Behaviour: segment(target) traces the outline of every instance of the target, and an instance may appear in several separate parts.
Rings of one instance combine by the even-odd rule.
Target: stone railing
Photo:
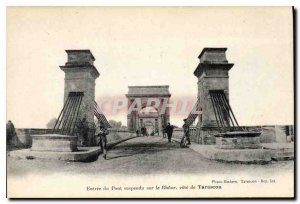
[[[294,141],[294,126],[292,125],[272,125],[268,126],[240,126],[238,130],[235,131],[237,131],[261,132],[260,138],[260,142],[263,143],[283,143],[290,142]],[[192,127],[191,125],[190,130],[190,135],[191,141],[200,144],[205,143],[203,144],[207,144],[206,140],[210,139],[212,135],[216,134],[218,132],[217,128],[216,130],[210,129],[212,130],[205,130],[205,133],[205,134],[209,134],[200,136],[202,135],[200,134],[204,134],[203,132],[201,133],[199,128],[197,127]],[[181,128],[176,128],[173,133],[173,137],[176,138],[180,139],[183,135],[183,129]],[[215,142],[211,141],[210,143],[212,144]]]
[[[16,137],[14,138],[12,143],[16,146],[20,146],[29,148],[32,144],[32,139],[31,135],[36,135],[51,134],[53,130],[52,129],[32,128],[17,128],[16,131]],[[109,143],[119,141],[130,138],[136,136],[136,133],[127,131],[128,130],[116,129],[109,129],[109,135],[107,136],[108,142]],[[95,133],[95,129],[90,129],[88,134],[89,140],[88,146],[96,146],[97,144],[97,138],[94,133]]]
[[[107,135],[107,137],[108,143],[112,143],[126,139],[136,136],[136,133],[121,129],[117,129],[109,128],[108,131],[109,131],[109,135]],[[88,134],[88,146],[97,146],[99,142],[99,138],[95,135],[95,130],[94,128],[90,128]]]
[[[174,128],[172,137],[177,139],[181,139],[183,136],[184,135],[183,128]]]
[[[109,129],[109,135],[107,136],[108,144],[111,144],[121,142],[121,141],[129,139],[137,136],[138,135],[134,132],[125,130],[115,129]]]
[[[184,133],[183,128],[175,128],[173,131],[173,137],[177,139],[181,139],[183,137]],[[190,138],[192,142],[195,142],[196,141],[198,137],[197,136],[197,128],[192,126],[190,128]]]
[[[18,146],[31,147],[32,141],[31,135],[49,134],[52,133],[52,129],[33,128],[16,128],[16,136],[13,140],[14,145]]]

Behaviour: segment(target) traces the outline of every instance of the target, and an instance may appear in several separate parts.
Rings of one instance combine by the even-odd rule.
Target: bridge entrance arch
[[[129,86],[128,94],[126,94],[128,101],[127,126],[129,131],[139,131],[145,126],[146,122],[153,124],[153,134],[160,135],[163,129],[167,124],[170,120],[169,101],[171,95],[169,92],[169,88],[168,84],[163,86]],[[150,111],[144,110],[148,108]]]

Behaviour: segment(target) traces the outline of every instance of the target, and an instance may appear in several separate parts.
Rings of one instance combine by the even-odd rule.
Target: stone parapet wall
[[[292,125],[272,125],[270,126],[241,126],[240,128],[246,131],[255,132],[261,132],[261,134],[259,138],[261,143],[285,143],[294,141],[294,126]],[[215,144],[215,139],[214,135],[218,133],[219,133],[218,128],[212,127],[211,128],[207,127],[200,127],[202,128],[194,127],[190,127],[190,135],[191,141],[200,144]],[[181,128],[176,128],[178,129],[174,129],[174,133],[173,134],[175,138],[181,138],[183,135],[183,129]]]
[[[110,132],[108,136],[107,137],[108,143],[112,143],[126,139],[137,136],[135,132],[131,132],[124,130],[109,130]]]
[[[215,139],[213,135],[214,135],[219,132],[215,129],[217,128],[208,128],[201,130],[200,128],[196,127],[190,127],[190,138],[191,142],[194,142],[200,144],[213,144],[215,143]],[[184,135],[183,128],[175,128],[173,132],[173,137],[179,139],[181,139],[183,136]]]
[[[242,126],[245,130],[250,131],[261,131],[260,140],[261,143],[286,143],[294,141],[294,125],[275,125],[273,126]],[[52,133],[52,129],[30,128],[16,128],[16,137],[14,137],[12,142],[16,146],[25,147],[30,148],[32,144],[32,140],[31,135],[47,134]],[[190,135],[191,141],[200,144],[215,144],[215,139],[214,135],[218,133],[218,130],[214,129],[201,129],[194,127],[190,127]],[[136,136],[137,133],[124,130],[109,129],[110,133],[107,137],[109,143],[111,143],[129,138]],[[173,132],[173,137],[178,139],[182,138],[184,134],[182,128],[175,128]],[[89,146],[93,146],[97,145],[97,138],[94,134],[94,130],[91,130],[90,135],[89,133],[90,141]]]
[[[183,128],[175,128],[173,131],[173,138],[181,139],[183,137],[184,133]],[[199,138],[197,136],[197,128],[195,127],[190,127],[190,138],[192,142],[196,142]]]
[[[13,144],[17,146],[31,147],[32,143],[32,140],[31,135],[48,134],[52,132],[52,129],[33,128],[16,128],[16,136],[17,137],[13,138]]]
[[[52,129],[48,129],[28,128],[17,128],[16,131],[16,136],[13,140],[13,144],[16,146],[30,148],[32,144],[32,139],[31,135],[35,135],[50,134],[52,133]],[[136,135],[136,133],[127,131],[128,130],[122,130],[110,129],[109,132],[110,132],[108,136],[107,135],[108,143],[110,143],[115,142],[121,140],[133,137],[137,136]],[[92,128],[88,135],[89,139],[89,142],[88,146],[96,146],[98,141],[97,142],[97,138],[94,134],[94,130]]]
[[[280,143],[284,143],[289,142],[294,140],[294,125],[267,125],[265,126],[242,126],[241,128],[245,129],[249,131],[261,131],[262,133],[260,137],[260,142],[263,143],[275,143],[273,142]]]
[[[174,128],[173,131],[173,135],[171,135],[175,138],[182,138],[183,134],[184,134],[183,129],[184,128]]]

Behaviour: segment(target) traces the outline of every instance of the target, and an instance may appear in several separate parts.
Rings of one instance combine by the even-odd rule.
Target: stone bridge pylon
[[[195,71],[194,70],[194,74],[198,79],[198,93],[197,98],[198,98],[195,109],[201,112],[200,114],[195,114],[191,113],[188,118],[188,124],[191,125],[198,117],[197,129],[196,133],[201,139],[200,143],[206,143],[211,144],[215,143],[215,139],[213,135],[219,133],[221,124],[222,123],[225,128],[228,124],[230,128],[231,123],[227,123],[229,122],[231,116],[224,104],[229,103],[229,71],[233,66],[234,64],[228,62],[226,55],[227,48],[204,48],[198,57],[200,62]]]
[[[79,119],[85,117],[89,123],[94,123],[94,112],[95,90],[95,81],[100,75],[95,66],[94,65],[95,58],[94,57],[90,50],[66,50],[68,57],[68,59],[64,66],[60,66],[61,70],[65,73],[64,98],[64,103],[66,103],[68,97],[70,92],[81,92],[83,95],[81,107],[79,113]]]

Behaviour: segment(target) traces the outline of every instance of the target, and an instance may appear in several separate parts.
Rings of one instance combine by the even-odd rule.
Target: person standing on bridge
[[[187,123],[187,119],[184,119],[183,129],[184,131],[184,136],[185,136],[188,143],[186,144],[189,145],[191,144],[190,139],[190,132],[189,125]]]
[[[98,136],[99,140],[98,146],[99,145],[101,149],[103,154],[103,158],[106,159],[107,155],[107,137],[106,137],[109,133],[109,132],[102,121],[100,121],[98,126],[97,126],[95,134]]]
[[[6,131],[7,145],[12,144],[12,142],[14,138],[16,135],[15,129],[14,125],[10,119],[6,125]]]
[[[172,135],[174,127],[173,125],[170,125],[170,123],[168,123],[165,129],[165,131],[168,137],[168,142],[171,143]]]
[[[141,132],[142,136],[146,136],[146,130],[144,126],[141,127]]]

